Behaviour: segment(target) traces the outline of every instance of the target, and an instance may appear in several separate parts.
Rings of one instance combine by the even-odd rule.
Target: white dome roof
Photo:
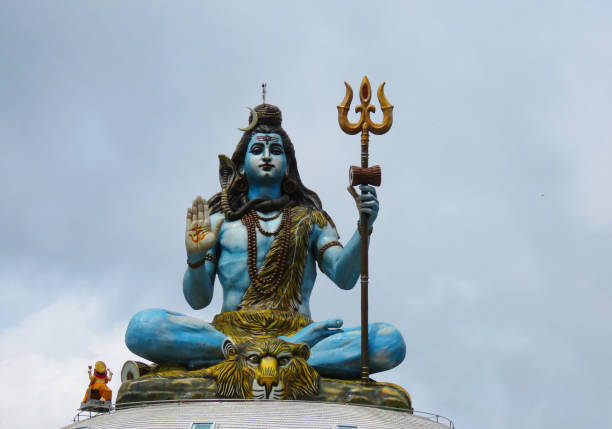
[[[359,429],[447,429],[454,426],[445,418],[418,412],[414,414],[404,411],[368,406],[300,401],[199,400],[195,401],[153,403],[126,408],[108,414],[104,414],[66,426],[66,428],[109,429],[155,428],[160,429],[191,429],[193,423],[214,423],[214,429],[335,429],[339,426],[355,427]]]

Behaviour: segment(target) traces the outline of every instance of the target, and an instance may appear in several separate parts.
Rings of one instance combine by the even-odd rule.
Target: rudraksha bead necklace
[[[268,217],[261,216],[254,210],[249,213],[252,213],[256,219],[255,224],[256,228],[265,236],[276,236],[280,231],[283,226],[283,221],[282,219],[275,231],[268,231],[263,229],[259,221],[259,220],[266,221],[274,220],[280,216],[282,212],[282,210],[275,215]]]
[[[259,221],[262,217],[252,210],[246,213],[242,218],[242,223],[246,226],[247,232],[247,259],[248,271],[251,283],[261,295],[268,295],[276,291],[281,282],[286,269],[291,223],[291,212],[289,208],[284,208],[275,216],[266,220],[274,219],[282,215],[281,221],[276,231],[270,232],[263,229],[259,223]],[[270,275],[263,277],[259,275],[257,268],[257,238],[256,229],[266,236],[277,236],[280,232],[280,237],[276,238],[280,241],[280,250],[278,256],[278,263],[275,269]]]
[[[277,218],[281,215],[282,211],[283,210],[279,210],[276,214],[271,216],[267,217],[261,215],[255,211],[254,212],[254,213],[258,220],[267,221],[273,220]]]

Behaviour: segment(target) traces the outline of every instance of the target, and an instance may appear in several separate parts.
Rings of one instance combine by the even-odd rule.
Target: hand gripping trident
[[[371,87],[368,79],[365,75],[361,83],[359,92],[361,103],[355,107],[355,112],[360,114],[359,122],[351,123],[348,118],[348,113],[353,95],[352,87],[345,82],[346,94],[343,100],[338,106],[338,119],[340,127],[345,133],[353,135],[361,131],[361,167],[351,166],[349,172],[349,191],[355,198],[359,208],[359,202],[357,195],[352,186],[364,184],[379,186],[381,182],[381,167],[377,165],[368,168],[368,158],[369,132],[380,136],[385,133],[391,128],[393,117],[393,106],[389,103],[384,94],[384,82],[379,86],[377,94],[383,114],[383,121],[378,124],[373,122],[370,117],[370,112],[374,113],[376,108],[370,104],[371,96]],[[368,215],[360,212],[361,256],[361,349],[362,353],[361,376],[361,384],[369,384],[368,315],[368,244],[369,236],[367,228]]]

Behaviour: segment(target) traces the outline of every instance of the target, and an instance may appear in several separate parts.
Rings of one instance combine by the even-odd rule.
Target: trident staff
[[[361,83],[359,93],[361,104],[355,107],[355,112],[361,115],[356,123],[349,122],[348,113],[353,95],[353,91],[350,85],[345,82],[346,94],[343,100],[338,106],[338,120],[340,127],[345,133],[353,135],[361,131],[361,167],[351,166],[349,172],[349,191],[359,205],[358,195],[352,186],[361,185],[370,185],[379,186],[381,182],[381,168],[377,165],[368,168],[369,154],[368,148],[370,132],[377,135],[382,135],[390,129],[393,119],[392,113],[393,107],[384,96],[384,81],[378,88],[377,95],[383,114],[383,119],[381,123],[374,123],[370,117],[370,113],[375,113],[376,107],[370,104],[371,96],[371,87],[368,79],[365,75]],[[361,236],[361,349],[362,353],[361,372],[361,381],[363,385],[369,383],[368,317],[368,248],[369,232],[367,228],[367,214],[361,212],[359,229]]]

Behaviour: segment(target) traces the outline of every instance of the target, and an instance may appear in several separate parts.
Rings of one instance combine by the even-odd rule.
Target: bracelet
[[[204,258],[197,262],[193,263],[189,262],[187,259],[187,263],[190,268],[194,269],[198,268],[203,265],[206,260],[211,261],[214,265],[216,262],[216,258],[211,254],[207,253],[204,257]]]
[[[318,253],[317,261],[319,265],[319,267],[321,267],[322,259],[324,252],[329,248],[333,246],[339,246],[343,248],[343,246],[339,241],[335,240],[336,241],[332,241],[328,242],[321,247]]]

